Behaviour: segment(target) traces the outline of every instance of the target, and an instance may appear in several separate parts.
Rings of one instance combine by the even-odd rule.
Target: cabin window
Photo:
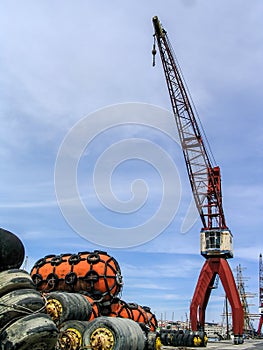
[[[205,233],[206,241],[206,248],[207,250],[216,249],[220,249],[220,245],[221,241],[220,237],[221,233],[219,231],[215,231],[213,232],[207,232]]]

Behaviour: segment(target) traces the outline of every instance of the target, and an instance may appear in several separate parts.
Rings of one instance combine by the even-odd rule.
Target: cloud
[[[177,265],[181,267],[176,269],[170,262],[169,264],[165,263],[160,264],[152,263],[148,269],[140,269],[139,271],[137,265],[129,265],[125,263],[122,266],[123,274],[131,279],[142,279],[140,278],[151,280],[156,278],[160,279],[171,278],[186,278],[194,274],[198,271],[199,267],[194,260],[185,258],[176,258]]]
[[[2,204],[0,204],[0,208],[7,208],[5,209],[11,208],[16,208],[14,209],[22,208],[20,209],[27,208],[40,208],[49,207],[47,208],[53,207],[57,207],[57,202],[55,201],[40,201],[36,202],[14,202],[7,204],[8,203]]]

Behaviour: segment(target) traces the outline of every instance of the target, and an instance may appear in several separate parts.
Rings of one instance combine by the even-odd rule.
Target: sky
[[[193,209],[187,214],[192,197],[175,124],[170,113],[171,107],[159,55],[156,56],[156,66],[152,68],[153,16],[158,16],[167,32],[216,160],[222,171],[223,203],[227,223],[234,236],[234,258],[228,261],[235,277],[237,266],[241,265],[247,291],[253,296],[248,300],[251,313],[258,313],[258,272],[259,254],[263,251],[262,232],[263,124],[262,120],[263,98],[263,37],[262,26],[263,4],[261,0],[247,1],[206,0],[126,1],[97,2],[91,1],[9,1],[1,1],[0,22],[0,88],[1,226],[17,235],[23,242],[28,258],[24,267],[29,271],[38,259],[49,254],[73,253],[97,249],[106,251],[119,262],[124,282],[121,298],[126,301],[150,306],[158,318],[185,321],[189,314],[189,307],[204,259],[200,254],[199,237],[201,222]],[[206,314],[206,321],[221,322],[224,302],[224,292],[221,284],[212,293]]]

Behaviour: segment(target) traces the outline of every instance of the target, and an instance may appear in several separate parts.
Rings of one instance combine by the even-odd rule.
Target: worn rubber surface
[[[62,311],[59,319],[55,321],[59,325],[68,320],[75,320],[88,321],[92,314],[92,307],[90,303],[87,298],[83,295],[78,293],[71,293],[58,291],[56,292],[51,292],[46,295],[47,301],[49,301],[53,299],[58,301],[62,306]]]
[[[36,312],[45,312],[44,306],[45,306],[43,299],[41,295],[38,291],[30,289],[20,289],[22,290],[17,290],[10,292],[6,294],[0,298],[0,328],[4,327],[8,323],[12,322],[12,320],[20,318],[26,316],[31,313]]]
[[[106,329],[110,331],[113,335],[114,343],[111,350],[141,350],[145,348],[146,340],[145,336],[143,332],[138,324],[132,320],[128,319],[102,316],[95,319],[89,323],[87,328],[83,336],[84,346],[92,346],[91,341],[94,334],[99,329]]]
[[[53,322],[48,315],[42,314],[33,314],[35,315],[26,316],[18,320],[1,332],[0,337],[1,350],[54,350],[57,341],[58,335],[58,330]]]
[[[11,269],[9,270],[0,272],[0,297],[9,292],[20,289],[36,289],[32,279],[28,272],[24,270],[20,269]]]

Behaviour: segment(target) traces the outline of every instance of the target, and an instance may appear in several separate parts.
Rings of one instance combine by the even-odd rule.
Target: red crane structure
[[[153,65],[155,65],[155,56],[156,52],[155,43],[157,43],[163,67],[173,112],[179,135],[182,149],[194,199],[202,222],[202,227],[200,235],[201,254],[206,260],[201,271],[192,300],[190,308],[190,317],[191,327],[193,331],[200,330],[204,330],[205,318],[205,313],[216,276],[219,276],[232,309],[232,318],[234,337],[234,343],[239,344],[243,342],[243,334],[244,314],[239,295],[233,274],[229,265],[226,259],[233,257],[232,240],[232,234],[226,224],[222,203],[222,198],[220,168],[212,165],[212,157],[205,144],[200,122],[198,123],[194,113],[194,109],[188,96],[186,87],[166,31],[162,26],[157,16],[153,17],[154,36],[153,57]]]
[[[261,330],[263,322],[263,269],[262,254],[260,254],[259,257],[259,308],[260,316],[258,328],[257,333],[259,335],[261,335]]]

